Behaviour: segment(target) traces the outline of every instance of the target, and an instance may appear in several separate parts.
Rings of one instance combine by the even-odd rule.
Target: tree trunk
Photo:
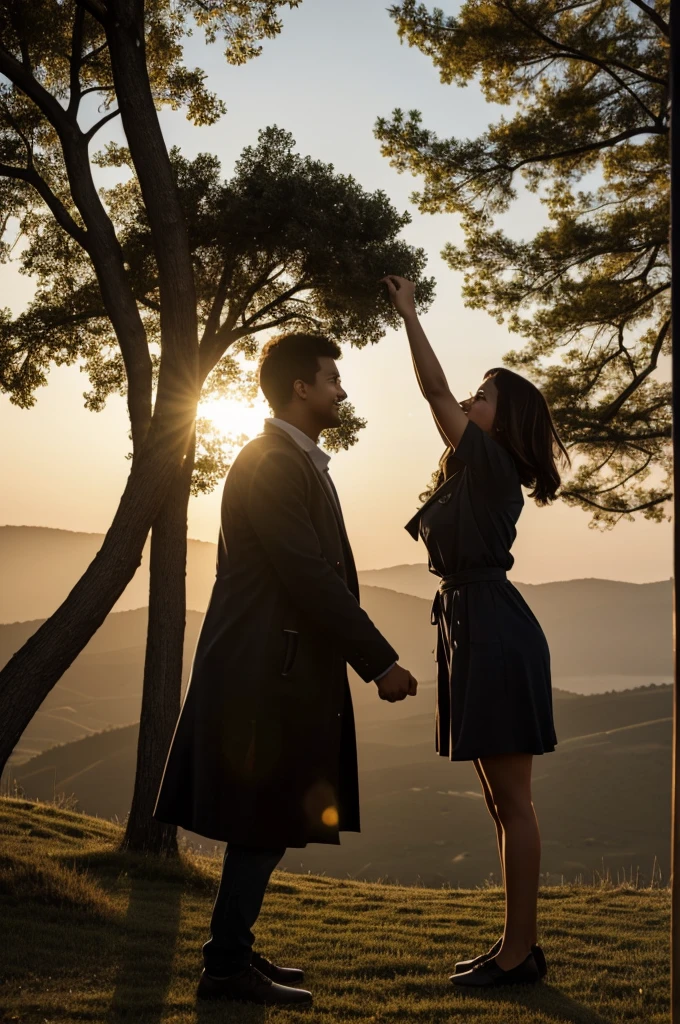
[[[143,691],[134,793],[122,849],[168,856],[177,855],[176,826],[157,822],[152,816],[171,740],[180,710],[184,636],[186,616],[187,515],[196,442],[190,445],[183,467],[171,485],[162,508],[152,527],[150,573],[149,613]]]
[[[139,566],[148,533],[162,506],[166,492],[181,465],[186,452],[193,420],[184,409],[183,420],[160,428],[153,422],[145,444],[135,460],[113,521],[95,558],[61,605],[13,656],[0,673],[0,775],[23,732],[55,684],[72,663],[104,621]]]

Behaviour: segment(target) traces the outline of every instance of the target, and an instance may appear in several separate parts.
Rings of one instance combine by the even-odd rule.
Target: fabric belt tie
[[[444,608],[442,597],[444,594],[458,590],[460,586],[473,583],[484,582],[501,582],[507,579],[506,570],[499,567],[486,567],[484,568],[468,569],[444,576],[440,580],[439,588],[433,602],[431,614],[431,624],[436,625],[443,616]]]

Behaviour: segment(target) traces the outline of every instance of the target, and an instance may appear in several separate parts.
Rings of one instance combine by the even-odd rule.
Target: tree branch
[[[101,52],[108,47],[108,42],[106,39],[104,42],[87,53],[82,57],[81,64],[82,64],[98,55]]]
[[[591,63],[599,61],[607,71],[609,65],[630,73],[652,84],[663,86],[667,84],[665,79],[611,57],[603,61],[575,48],[567,48],[565,55]],[[540,30],[536,29],[530,22],[527,26],[532,32],[560,50],[564,50],[565,44],[558,43],[546,34],[541,35]],[[585,3],[575,3],[558,9],[554,13],[558,15],[589,5]],[[545,55],[521,62],[526,66],[548,60],[552,63],[553,58]],[[454,29],[444,26],[438,26],[436,30],[446,35],[453,33]],[[518,17],[508,5],[501,3],[500,6],[504,7],[511,15]],[[667,24],[661,18],[659,27],[667,34],[669,29],[661,27]],[[638,0],[632,0],[634,4]],[[429,23],[433,25],[431,18]]]
[[[112,84],[108,85],[102,85],[92,86],[82,90],[80,94],[81,98],[84,96],[94,92],[103,92],[101,91],[111,92],[115,91],[115,86]]]
[[[225,331],[231,331],[239,315],[244,315],[250,303],[259,290],[268,282],[270,274],[277,264],[268,264],[262,272],[249,287],[239,301],[239,304],[230,309],[227,319],[215,336],[220,335]]]
[[[602,70],[616,81],[641,107],[649,118],[657,124],[656,115],[651,111],[632,88],[608,66],[612,62],[607,62],[554,39],[546,34],[534,24],[521,16],[507,0],[501,0],[500,6],[507,11],[530,32],[548,45],[570,57],[592,64]]]
[[[654,8],[642,0],[631,0],[631,2],[647,15],[668,39],[670,36],[670,30],[669,25],[665,22]]]
[[[0,176],[22,180],[32,185],[44,200],[52,212],[55,218],[60,225],[83,249],[89,253],[89,239],[86,231],[80,227],[57,196],[52,192],[47,183],[33,168],[20,168],[9,165],[0,164]]]
[[[599,418],[600,422],[606,423],[615,417],[627,400],[641,385],[648,376],[656,369],[660,352],[672,320],[668,318],[661,327],[651,353],[649,362],[646,368],[638,374],[613,402],[606,408]]]
[[[230,264],[225,264],[220,275],[211,306],[199,344],[200,349],[209,344],[214,338],[217,332],[223,307],[227,297],[229,281],[229,277],[233,271],[233,266]]]
[[[169,402],[176,409],[177,387],[186,387],[187,404],[182,414],[188,417],[191,404],[198,395],[198,332],[195,278],[185,214],[180,202],[177,183],[155,105],[145,45],[143,0],[116,1],[116,17],[108,17],[106,27],[113,79],[124,131],[144,203],[157,264],[165,372],[160,376],[154,411],[162,413]]]
[[[301,318],[299,313],[292,312],[254,327],[245,327],[245,324],[240,330],[242,336],[249,336],[259,332],[277,327],[284,323],[288,322],[293,319]],[[309,319],[313,319],[310,315]]]
[[[621,433],[611,432],[602,436],[585,435],[581,437],[576,436],[570,437],[570,447],[574,445],[581,445],[604,444],[616,441],[622,443],[652,440],[671,439],[671,426],[658,430],[645,433],[632,434],[628,435]]]
[[[96,133],[109,121],[118,116],[120,112],[118,108],[110,112],[102,118],[85,133],[84,138],[89,143]]]
[[[77,5],[75,15],[72,36],[72,46],[70,60],[70,95],[67,109],[69,114],[73,117],[77,116],[80,100],[80,71],[82,55],[84,12],[83,6]]]
[[[609,507],[601,504],[587,497],[581,491],[562,490],[561,495],[562,497],[566,496],[576,498],[584,503],[607,512],[617,513],[623,515],[650,508],[663,503],[671,499],[673,494],[668,493],[660,497],[641,504],[637,506],[624,508],[616,507]]]
[[[74,235],[70,215],[61,209],[49,190],[43,192],[42,178],[32,182],[49,205],[59,223],[83,245],[92,261],[105,305],[121,349],[128,379],[127,400],[135,452],[146,437],[151,419],[152,367],[147,338],[125,268],[122,251],[113,226],[95,186],[89,161],[87,140],[76,120],[61,105],[6,48],[0,45],[0,70],[41,112],[54,128],[60,140],[72,198],[86,227],[86,232]],[[107,14],[106,6],[98,0],[89,0],[83,4],[88,12],[99,19]],[[16,168],[9,167],[7,171],[16,176]]]
[[[102,308],[98,310],[87,310],[50,320],[43,318],[43,323],[46,330],[52,330],[57,328],[79,324],[94,319],[106,318],[107,315],[105,310]],[[51,312],[47,308],[44,312]]]
[[[145,295],[141,295],[136,297],[139,302],[144,306],[156,312],[160,313],[161,309],[160,304],[149,298]]]
[[[562,159],[588,152],[592,152],[617,145],[619,142],[642,135],[653,134],[667,134],[667,129],[655,126],[651,127],[646,126],[642,128],[632,128],[622,132],[615,136],[608,139],[586,144],[566,150],[529,157],[513,165],[497,164],[497,167],[503,168],[513,172],[528,164],[534,163],[549,162],[553,160]]]
[[[48,91],[38,82],[26,67],[0,44],[0,74],[4,75],[35,104],[53,126],[60,136],[79,132],[77,123]]]
[[[246,320],[243,323],[243,327],[247,329],[255,322],[265,315],[273,308],[284,303],[295,294],[310,287],[309,282],[298,282],[298,283],[272,300]]]
[[[108,15],[108,9],[106,3],[101,0],[76,0],[77,4],[82,7],[93,17],[103,25]]]
[[[597,491],[598,495],[603,495],[614,491],[621,487],[623,487],[633,478],[646,470],[652,460],[652,455],[648,454],[643,464],[634,468],[629,474],[622,479],[618,480],[609,487],[602,488]]]
[[[24,132],[19,121],[17,121],[8,105],[4,102],[0,102],[0,106],[4,116],[15,131],[23,143],[27,154],[28,163],[32,166],[33,162],[33,152],[32,143]]]

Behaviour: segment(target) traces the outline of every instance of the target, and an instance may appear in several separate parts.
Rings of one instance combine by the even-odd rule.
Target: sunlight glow
[[[265,399],[259,399],[251,404],[234,399],[216,399],[200,403],[198,410],[198,416],[208,418],[221,433],[235,438],[243,434],[250,440],[262,431],[265,418],[272,416],[271,411]]]

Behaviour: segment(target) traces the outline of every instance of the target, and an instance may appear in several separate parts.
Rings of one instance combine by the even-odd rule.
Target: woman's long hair
[[[497,406],[493,426],[495,439],[511,454],[517,468],[521,484],[532,489],[528,495],[539,505],[548,505],[556,498],[561,482],[557,462],[560,458],[569,465],[570,458],[557,432],[547,403],[541,391],[529,380],[505,367],[489,369],[484,376],[484,381],[492,379],[498,391]]]
[[[538,388],[524,377],[504,367],[489,369],[484,376],[484,380],[492,379],[498,391],[497,406],[493,426],[495,440],[510,452],[517,468],[521,484],[532,489],[528,495],[539,505],[549,505],[556,497],[561,481],[557,465],[558,458],[570,464],[569,456],[557,432],[547,402]],[[448,447],[444,452],[428,489],[419,496],[424,502],[457,468],[454,449]]]

